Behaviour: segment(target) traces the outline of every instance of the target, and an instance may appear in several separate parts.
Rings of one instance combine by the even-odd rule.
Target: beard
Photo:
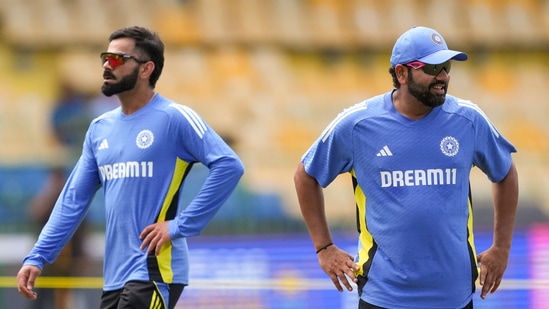
[[[109,97],[115,94],[118,94],[122,92],[130,90],[134,88],[137,82],[138,76],[139,66],[137,66],[134,71],[130,74],[124,77],[118,82],[110,84],[106,82],[102,84],[101,91],[105,96]],[[111,72],[105,71],[103,76],[115,77]]]
[[[446,94],[447,89],[447,85],[445,85],[442,83],[433,82],[426,87],[419,84],[414,81],[412,76],[410,73],[408,76],[408,88],[410,93],[419,101],[425,105],[429,107],[437,107],[441,105],[445,102],[445,94],[442,95],[432,94],[429,90],[437,84],[443,84],[443,89]]]

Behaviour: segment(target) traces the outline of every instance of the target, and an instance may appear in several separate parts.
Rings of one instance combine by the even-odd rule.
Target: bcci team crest
[[[446,136],[448,137],[443,138],[440,144],[440,148],[443,154],[450,157],[454,156],[458,153],[459,149],[459,142],[455,138],[451,136]]]
[[[439,46],[444,44],[443,38],[438,34],[439,33],[434,32],[430,35],[432,42]]]
[[[154,136],[152,132],[148,130],[142,130],[137,136],[136,141],[136,145],[141,149],[145,149],[151,146],[154,140]]]

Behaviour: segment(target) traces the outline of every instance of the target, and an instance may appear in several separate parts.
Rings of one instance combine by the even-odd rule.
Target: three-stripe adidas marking
[[[393,156],[393,155],[388,146],[386,145],[375,155],[379,157],[382,156],[384,157],[389,156]]]
[[[109,147],[107,139],[103,139],[99,146],[98,150],[106,149],[109,148]]]
[[[185,117],[192,127],[198,136],[202,139],[204,135],[207,130],[207,126],[197,113],[191,109],[185,106],[175,103],[171,103],[170,106],[175,108]]]

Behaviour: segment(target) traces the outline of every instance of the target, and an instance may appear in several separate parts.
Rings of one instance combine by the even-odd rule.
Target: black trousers
[[[358,309],[389,309],[373,305],[366,302],[362,300],[360,300]],[[468,305],[463,308],[464,309],[473,309],[473,302],[471,301]]]

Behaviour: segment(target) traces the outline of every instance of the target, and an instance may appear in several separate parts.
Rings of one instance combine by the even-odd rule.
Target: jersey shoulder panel
[[[90,124],[86,133],[86,137],[93,138],[99,134],[100,135],[110,128],[111,124],[117,120],[121,113],[121,108],[119,107],[112,110],[104,113],[97,117],[92,120]]]
[[[472,122],[475,127],[480,125],[488,127],[497,138],[501,135],[489,118],[479,106],[471,101],[459,98],[447,94],[447,99],[445,104],[443,105],[443,109],[445,112],[454,114],[465,118]]]
[[[382,94],[363,101],[345,109],[333,120],[323,132],[320,139],[324,142],[336,131],[342,131],[351,130],[355,125],[363,120],[383,114],[387,112],[385,105],[385,98],[388,94]]]
[[[209,129],[209,127],[202,117],[195,111],[191,108],[187,106],[173,101],[158,95],[157,96],[158,103],[154,106],[157,110],[167,114],[168,118],[175,123],[176,126],[181,125],[185,126],[187,125],[191,128],[191,132],[194,132],[201,140]]]

